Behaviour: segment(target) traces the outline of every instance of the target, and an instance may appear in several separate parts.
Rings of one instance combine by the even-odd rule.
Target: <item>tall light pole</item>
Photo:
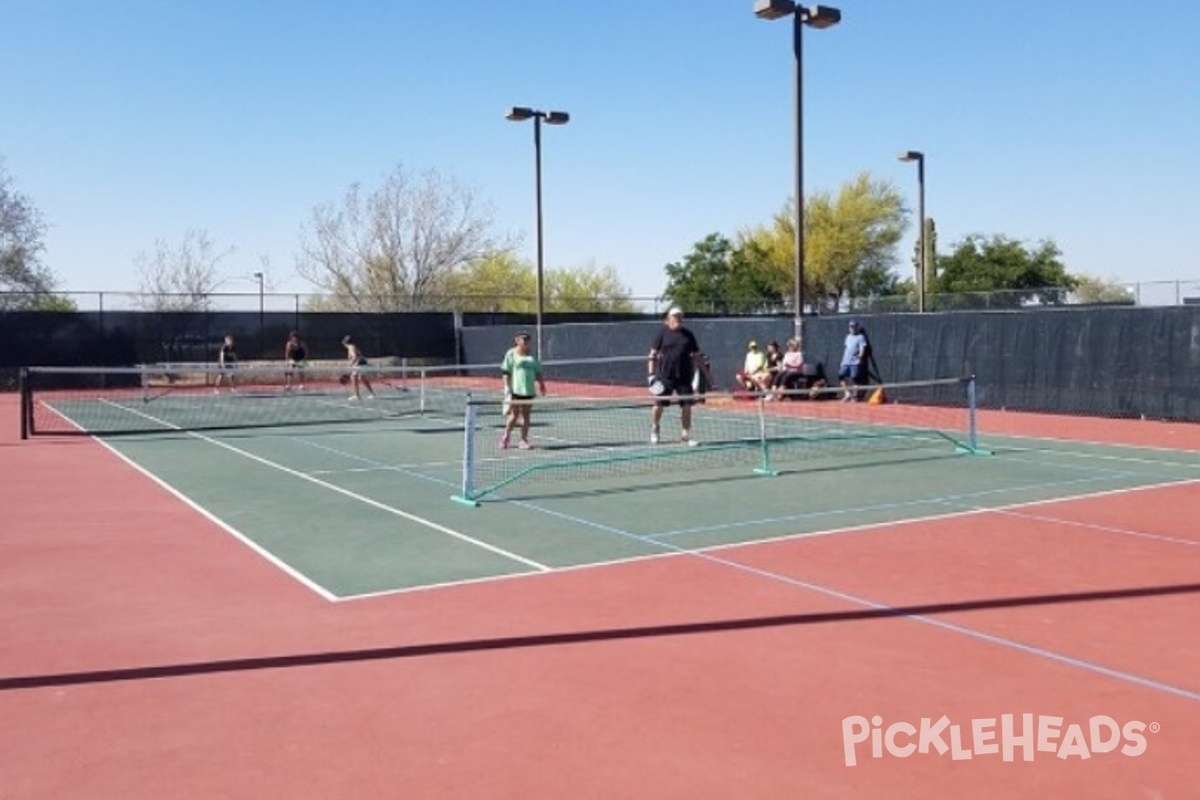
[[[541,124],[543,120],[548,124],[555,125],[566,124],[569,120],[569,113],[560,111],[545,111],[524,107],[511,107],[504,117],[511,121],[524,121],[532,118],[534,122],[536,218],[536,342],[535,342],[537,358],[543,358],[542,332],[544,305],[544,267],[543,244],[541,158]]]
[[[925,156],[921,151],[902,151],[898,156],[899,160],[906,162],[916,161],[918,168],[919,204],[918,241],[917,239],[918,255],[916,288],[918,312],[925,313],[927,287],[926,282],[929,273],[927,260],[928,256],[925,238],[926,234],[925,189]]]
[[[259,342],[260,346],[259,355],[260,359],[265,358],[265,330],[264,299],[265,277],[263,272],[254,272],[253,277],[258,281],[259,307]]]
[[[795,242],[794,275],[796,285],[794,295],[795,314],[794,321],[794,336],[803,343],[804,283],[805,261],[804,240],[803,149],[803,83],[802,32],[804,26],[822,29],[832,27],[841,21],[841,11],[835,8],[818,5],[807,7],[797,4],[792,0],[755,0],[753,9],[756,16],[762,19],[773,20],[792,15],[794,21],[793,44],[795,67],[794,103],[795,123],[795,167],[794,171],[795,221]]]

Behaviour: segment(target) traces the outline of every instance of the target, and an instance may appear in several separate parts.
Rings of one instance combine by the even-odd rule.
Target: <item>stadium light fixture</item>
[[[927,291],[926,280],[929,274],[927,261],[928,257],[925,239],[926,231],[925,192],[925,157],[923,152],[911,150],[901,152],[898,156],[900,161],[917,163],[919,196],[919,215],[917,244],[918,250],[918,258],[916,282],[917,305],[918,313],[924,313],[926,309],[926,297]]]
[[[820,29],[826,29],[840,23],[841,11],[829,6],[816,5],[809,7],[796,4],[793,0],[755,0],[753,7],[755,15],[761,19],[776,20],[791,15],[794,21],[793,42],[795,69],[794,103],[795,123],[795,158],[794,181],[795,210],[794,303],[794,336],[803,343],[804,286],[805,264],[804,239],[803,150],[803,84],[802,31],[805,26]]]
[[[541,124],[543,120],[549,125],[563,125],[569,122],[569,113],[561,111],[544,111],[527,107],[511,107],[505,115],[506,120],[517,122],[533,119],[534,123],[536,220],[536,316],[535,351],[538,358],[543,358],[542,332],[544,308],[544,265],[543,242],[541,158]]]

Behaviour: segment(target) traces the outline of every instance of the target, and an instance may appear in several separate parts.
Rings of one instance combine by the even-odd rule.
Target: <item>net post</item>
[[[770,455],[770,447],[766,429],[766,394],[756,400],[758,407],[759,439],[759,446],[762,458],[760,466],[754,469],[755,474],[776,476],[780,473],[771,466]]]
[[[968,444],[971,450],[975,452],[978,448],[977,443],[976,393],[975,378],[973,375],[968,377],[967,382],[968,424]]]
[[[18,372],[19,407],[20,425],[20,439],[25,440],[29,438],[29,431],[32,406],[27,368],[21,367]]]
[[[478,507],[479,503],[475,496],[473,481],[475,454],[475,442],[476,408],[468,394],[466,400],[464,414],[464,431],[462,465],[462,482],[460,494],[452,495],[452,500],[473,507]]]
[[[418,388],[419,392],[418,401],[419,415],[424,416],[426,412],[426,400],[427,372],[426,366],[422,366],[417,370]],[[470,409],[469,397],[467,404],[468,413]]]
[[[962,380],[966,383],[966,393],[968,417],[966,437],[966,444],[957,448],[962,452],[971,455],[989,456],[994,453],[989,450],[985,450],[980,447],[978,441],[977,412],[977,399],[976,376],[972,375]]]

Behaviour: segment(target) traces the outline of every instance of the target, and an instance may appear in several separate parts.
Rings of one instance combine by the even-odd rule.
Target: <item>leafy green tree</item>
[[[782,293],[771,269],[771,256],[759,243],[750,241],[737,245],[721,234],[712,233],[694,245],[693,250],[680,261],[669,264],[664,268],[669,281],[664,294],[671,302],[697,312],[716,313],[742,313],[777,308],[783,305]]]
[[[534,266],[517,258],[509,251],[493,251],[463,267],[446,279],[442,305],[465,311],[492,311],[532,313],[536,310],[536,271]],[[548,312],[595,311],[617,312],[634,310],[629,291],[620,281],[612,267],[600,269],[590,266],[581,268],[558,268],[545,270],[543,290],[544,309]]]
[[[1078,280],[1066,271],[1058,246],[1050,239],[1029,247],[1017,240],[1001,235],[972,234],[954,246],[951,252],[937,257],[938,277],[936,284],[938,294],[989,293],[988,306],[1015,307],[1031,303],[1057,305],[1066,303],[1068,292],[1076,287]],[[944,306],[947,298],[939,296],[935,303]]]
[[[816,192],[807,199],[805,209],[805,297],[808,305],[836,309],[843,299],[894,294],[897,290],[897,278],[891,271],[897,262],[896,248],[906,224],[906,209],[900,193],[890,182],[873,179],[869,173],[863,173],[841,187],[836,196],[826,192]],[[744,235],[744,248],[762,258],[763,266],[778,294],[790,301],[795,291],[795,208],[793,199],[774,218],[770,225],[755,229]]]
[[[634,310],[629,289],[622,283],[612,267],[598,268],[594,266],[567,269],[559,268],[546,271],[543,291],[546,310],[556,312],[630,312]]]
[[[443,304],[461,311],[488,312],[532,312],[534,308],[536,288],[536,277],[534,269],[508,251],[491,251],[463,266],[447,278],[443,292]]]

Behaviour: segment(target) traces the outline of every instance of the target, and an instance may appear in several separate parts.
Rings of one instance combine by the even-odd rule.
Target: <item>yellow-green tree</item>
[[[897,278],[891,271],[897,262],[896,247],[907,223],[907,209],[899,192],[891,182],[872,178],[869,173],[863,173],[842,186],[836,195],[826,191],[814,192],[805,202],[805,296],[813,306],[836,307],[840,299],[847,296],[862,297],[893,293]],[[760,268],[772,276],[772,283],[790,298],[795,290],[795,207],[793,199],[766,225],[742,232],[741,245],[750,261],[761,260]]]
[[[534,269],[507,251],[493,251],[464,265],[447,278],[443,292],[443,304],[447,307],[463,311],[482,312],[533,312],[535,307],[536,277]]]
[[[463,311],[482,311],[532,313],[536,310],[536,268],[507,251],[493,251],[465,265],[448,277],[444,285],[443,305]],[[585,311],[616,312],[634,310],[629,290],[621,283],[613,268],[579,267],[546,269],[543,276],[544,310],[548,312],[581,312]]]

